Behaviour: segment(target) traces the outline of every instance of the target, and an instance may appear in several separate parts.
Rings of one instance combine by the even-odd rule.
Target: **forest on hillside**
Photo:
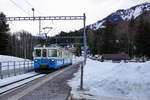
[[[136,18],[132,17],[131,20],[122,22],[117,24],[112,24],[108,19],[106,22],[106,26],[105,28],[101,28],[97,30],[93,30],[88,27],[87,27],[86,31],[87,37],[88,48],[91,52],[92,55],[99,54],[125,53],[129,54],[131,58],[134,57],[142,57],[144,56],[149,58],[150,56],[150,16],[150,12],[145,12]],[[83,33],[82,28],[80,31],[76,31],[67,33],[66,32],[62,32],[58,35],[53,38],[65,36],[68,37],[68,40],[66,39],[61,39],[61,43],[66,43],[70,44],[75,43],[83,43],[83,39],[72,38],[70,39],[69,37],[73,37],[83,36]],[[84,46],[82,45],[84,44],[79,44],[75,46],[78,47]]]
[[[138,17],[136,19],[132,17],[131,20],[122,22],[117,24],[112,24],[108,19],[106,22],[106,27],[102,29],[94,30],[96,31],[91,30],[87,30],[88,45],[90,50],[91,50],[92,54],[97,54],[116,53],[126,53],[130,55],[130,57],[135,57],[133,56],[140,57],[144,57],[142,56],[150,57],[150,19],[150,12],[145,12]]]

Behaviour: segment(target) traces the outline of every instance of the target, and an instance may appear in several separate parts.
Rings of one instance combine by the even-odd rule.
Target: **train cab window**
[[[36,49],[35,52],[35,57],[41,57],[41,49]]]
[[[42,57],[47,57],[47,50],[45,49],[43,49],[42,53]]]
[[[51,57],[57,57],[57,50],[53,49],[49,49],[48,52],[48,56]]]

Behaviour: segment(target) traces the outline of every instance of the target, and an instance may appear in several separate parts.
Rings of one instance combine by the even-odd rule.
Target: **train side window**
[[[49,49],[48,54],[49,57],[57,57],[57,50],[53,49]]]

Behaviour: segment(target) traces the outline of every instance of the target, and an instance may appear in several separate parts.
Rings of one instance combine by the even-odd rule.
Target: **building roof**
[[[130,58],[128,54],[120,53],[122,54],[104,54],[102,55],[102,59],[109,60],[129,60]]]

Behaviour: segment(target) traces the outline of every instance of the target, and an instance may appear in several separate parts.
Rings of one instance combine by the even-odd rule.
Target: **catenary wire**
[[[14,4],[14,5],[25,13],[29,15],[31,15],[29,13],[25,11],[22,7],[12,0],[9,0],[10,2]]]

